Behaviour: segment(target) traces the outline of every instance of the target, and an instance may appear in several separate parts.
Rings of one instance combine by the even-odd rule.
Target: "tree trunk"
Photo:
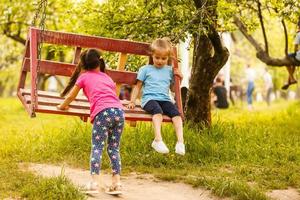
[[[195,58],[193,62],[191,77],[189,88],[189,94],[187,104],[186,118],[190,121],[194,123],[200,123],[206,125],[211,125],[211,116],[210,109],[211,111],[210,98],[210,88],[212,87],[213,79],[212,75],[209,75],[208,67],[212,67],[207,65],[210,57],[210,51],[212,48],[207,37],[204,36],[194,39],[194,52]]]
[[[228,58],[229,54],[228,50],[223,44],[221,39],[216,29],[216,21],[210,22],[212,21],[204,21],[205,32],[199,30],[199,33],[194,35],[194,53],[192,71],[191,75],[189,93],[187,101],[187,109],[185,114],[187,120],[192,123],[207,126],[211,126],[211,114],[210,93],[213,83],[215,77],[226,62]],[[208,2],[203,7],[203,2],[199,0],[194,0],[195,4],[198,9],[202,7],[206,9],[210,16],[214,16],[215,20],[217,19],[216,11],[217,7],[217,0]]]

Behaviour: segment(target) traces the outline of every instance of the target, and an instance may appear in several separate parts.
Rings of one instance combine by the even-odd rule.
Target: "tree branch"
[[[3,34],[9,38],[13,39],[13,40],[22,44],[25,45],[26,41],[25,39],[20,36],[20,34],[14,34],[14,35],[9,32],[5,31],[2,33],[5,33]]]
[[[4,24],[3,34],[9,38],[13,39],[13,40],[22,44],[25,45],[26,41],[25,39],[21,37],[21,23],[16,23],[12,21],[9,21]],[[16,34],[12,34],[11,27],[14,24],[18,24],[19,26],[18,25],[18,30]]]
[[[249,33],[248,35],[247,29],[245,25],[243,23],[238,17],[234,16],[234,23],[246,38],[256,50],[258,52],[264,52],[263,48],[258,43]]]
[[[283,26],[284,30],[285,42],[285,51],[284,51],[287,58],[288,54],[288,37],[287,30],[284,19],[282,19],[281,22]]]
[[[259,19],[261,26],[264,39],[265,46],[265,50],[266,54],[269,54],[268,43],[267,37],[264,25],[262,13],[261,8],[261,4],[259,0],[257,0],[258,14]]]
[[[278,66],[276,67],[285,66],[300,66],[300,62],[294,59],[292,59],[288,57],[280,58],[282,59],[274,58],[270,57],[269,54],[267,54],[256,40],[247,32],[247,28],[237,16],[235,16],[234,19],[234,23],[242,33],[244,36],[256,50],[257,52],[256,57],[266,64],[272,66]]]
[[[210,28],[211,32],[208,35],[208,37],[210,40],[214,48],[214,55],[212,59],[214,63],[216,63],[221,67],[225,64],[228,59],[229,55],[229,51],[228,50],[223,43],[223,42],[219,34],[216,29],[216,28],[211,25],[210,24]]]

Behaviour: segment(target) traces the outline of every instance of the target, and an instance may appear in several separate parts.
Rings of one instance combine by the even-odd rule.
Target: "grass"
[[[235,107],[228,110],[213,110],[213,125],[210,129],[198,130],[186,126],[184,130],[185,134],[187,153],[184,157],[175,155],[174,148],[176,140],[172,125],[164,125],[162,130],[164,139],[172,152],[167,155],[161,155],[154,152],[150,146],[153,136],[151,123],[138,123],[137,127],[126,127],[122,137],[121,153],[124,173],[132,171],[138,171],[144,173],[151,173],[162,179],[170,181],[181,181],[191,184],[196,187],[200,186],[209,189],[218,196],[225,197],[231,197],[235,199],[249,199],[254,200],[267,199],[264,193],[272,189],[281,189],[289,187],[300,188],[300,122],[300,102],[277,102],[270,108],[263,105],[256,105],[256,111],[250,112],[244,109]],[[0,111],[5,114],[0,116],[0,164],[4,166],[0,168],[0,198],[12,196],[20,196],[32,199],[39,193],[46,195],[62,195],[66,193],[70,196],[58,196],[62,199],[79,199],[83,198],[64,176],[51,180],[41,178],[20,170],[16,166],[21,162],[64,163],[73,166],[88,169],[89,162],[90,140],[91,125],[82,122],[75,117],[39,114],[37,118],[30,119],[19,102],[15,99],[0,99]],[[109,170],[109,159],[104,155],[103,170]],[[59,193],[60,186],[64,189],[65,193]]]

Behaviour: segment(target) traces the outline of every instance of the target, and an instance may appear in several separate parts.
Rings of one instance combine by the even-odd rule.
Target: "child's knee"
[[[158,114],[162,114],[163,112],[162,108],[160,106],[156,101],[152,100],[150,100],[144,107],[143,109],[147,112],[152,115]]]

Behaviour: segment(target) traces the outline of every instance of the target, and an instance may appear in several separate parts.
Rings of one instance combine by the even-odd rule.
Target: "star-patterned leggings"
[[[90,166],[91,174],[99,174],[100,169],[101,165],[102,154],[106,139],[106,137],[108,142],[107,147],[107,151],[111,162],[112,170],[112,174],[120,174],[121,168],[121,162],[119,150],[120,140],[124,125],[124,113],[122,109],[116,108],[108,108],[98,113],[94,120],[93,124],[92,135],[92,142],[91,155]]]

